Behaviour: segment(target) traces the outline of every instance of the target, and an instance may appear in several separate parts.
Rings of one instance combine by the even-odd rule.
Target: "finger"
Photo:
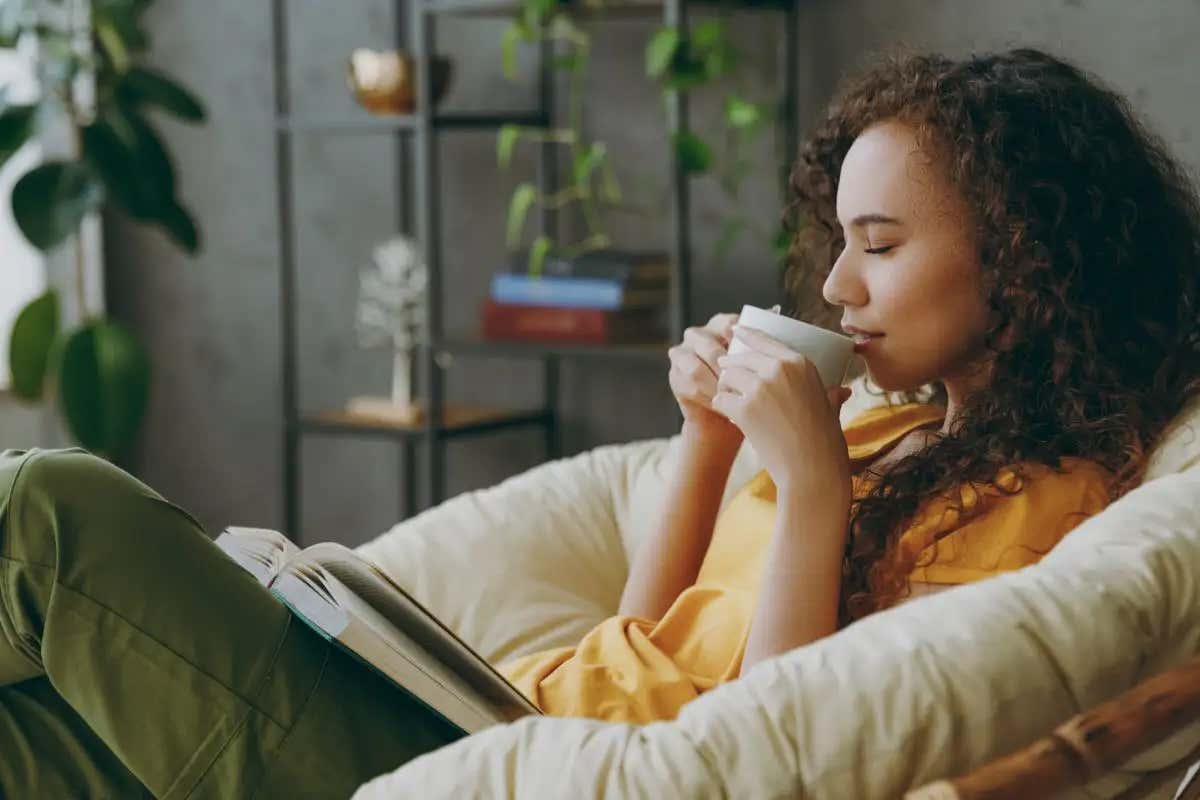
[[[795,351],[775,338],[756,329],[738,325],[733,328],[733,336],[739,339],[750,348],[783,359],[791,359],[796,355]]]
[[[717,359],[718,375],[728,368],[737,367],[752,371],[765,378],[769,376],[777,364],[778,359],[760,352],[752,350],[745,350],[737,353],[727,353]]]
[[[722,370],[717,383],[717,394],[719,395],[723,392],[729,392],[743,397],[752,394],[760,383],[761,379],[756,372],[741,366],[728,366]]]
[[[741,396],[731,391],[718,391],[711,401],[711,408],[723,416],[733,424],[740,428],[738,421],[741,417],[741,412],[743,400]]]
[[[696,386],[714,386],[719,373],[719,369],[715,369],[708,363],[694,352],[686,348],[682,348],[676,353],[673,363],[673,367],[678,369],[681,376]]]
[[[738,319],[739,315],[735,313],[723,313],[714,316],[706,327],[717,332],[721,335],[728,341],[732,336],[732,329]]]
[[[718,370],[717,359],[727,351],[729,341],[713,331],[699,328],[693,328],[685,332],[684,342],[712,368],[715,374]]]

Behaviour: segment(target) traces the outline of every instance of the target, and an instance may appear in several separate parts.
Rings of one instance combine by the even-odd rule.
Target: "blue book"
[[[494,302],[513,305],[527,305],[608,310],[624,310],[664,305],[668,298],[667,286],[652,288],[631,288],[622,280],[590,278],[538,277],[507,273],[493,275],[491,286],[491,296]]]

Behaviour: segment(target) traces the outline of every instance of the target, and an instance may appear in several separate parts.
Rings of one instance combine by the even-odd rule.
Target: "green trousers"
[[[432,722],[406,694],[311,631],[250,576],[221,552],[192,517],[113,465],[79,450],[0,452],[0,798],[346,798],[364,781],[462,736],[452,725]]]

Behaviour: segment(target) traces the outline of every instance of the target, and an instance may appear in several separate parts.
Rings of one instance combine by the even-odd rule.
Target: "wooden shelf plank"
[[[537,357],[549,355],[609,358],[664,359],[671,344],[665,341],[603,345],[590,345],[542,341],[498,340],[486,339],[480,336],[445,339],[436,346],[440,356],[443,351],[452,355],[483,355],[525,357]]]
[[[287,116],[276,118],[276,125],[279,130],[294,133],[366,135],[380,133],[411,133],[415,131],[419,122],[419,116],[412,114],[376,115],[363,111],[361,115],[350,115],[343,117],[319,117]],[[449,112],[435,116],[433,123],[436,128],[447,130],[496,130],[507,123],[533,127],[545,127],[548,123],[546,116],[538,113],[525,111],[509,112],[498,111],[490,113]]]
[[[504,409],[453,404],[443,406],[443,424],[439,430],[441,439],[507,428],[546,423],[553,413],[544,409]],[[299,421],[300,429],[305,432],[362,434],[367,435],[381,434],[401,437],[425,435],[425,420],[412,424],[370,413],[333,409],[304,414]]]

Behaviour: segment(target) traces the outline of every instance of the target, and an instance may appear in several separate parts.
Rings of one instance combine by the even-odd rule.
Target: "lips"
[[[884,334],[868,331],[855,326],[843,323],[841,328],[857,343],[866,342],[873,338],[878,338]]]

